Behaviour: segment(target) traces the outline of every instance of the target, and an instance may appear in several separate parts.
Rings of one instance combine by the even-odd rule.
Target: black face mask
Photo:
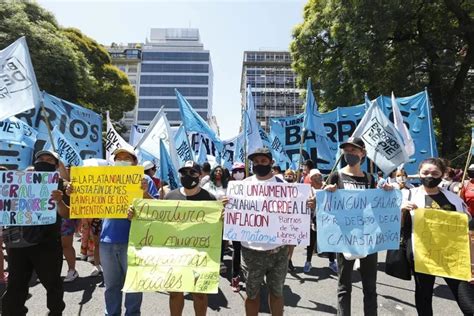
[[[180,177],[180,181],[184,188],[188,189],[192,189],[199,185],[199,177],[193,177],[189,175],[185,175]]]
[[[422,185],[428,188],[434,188],[438,186],[441,182],[442,180],[441,176],[440,178],[436,178],[429,176],[427,177],[421,177],[420,180]]]
[[[474,171],[468,171],[468,174],[469,178],[473,179],[474,177]]]
[[[36,162],[34,163],[34,167],[35,171],[52,172],[56,171],[56,166],[47,162],[39,161],[41,162]]]
[[[267,176],[271,171],[272,167],[271,165],[253,165],[252,169],[255,174],[261,177]]]
[[[354,166],[360,162],[361,160],[359,156],[347,153],[345,153],[344,156],[344,158],[348,165],[353,166]]]

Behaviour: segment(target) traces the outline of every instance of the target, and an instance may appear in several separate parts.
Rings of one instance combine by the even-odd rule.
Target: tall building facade
[[[213,76],[210,52],[206,50],[200,40],[199,29],[168,28],[151,29],[150,37],[143,46],[142,51],[141,71],[139,81],[139,97],[136,118],[137,124],[148,125],[163,105],[171,126],[178,126],[182,122],[175,94],[175,89],[179,90],[181,94],[187,98],[197,112],[206,120],[212,116]]]
[[[293,115],[302,112],[302,107],[304,100],[300,98],[301,89],[297,88],[296,81],[296,75],[291,67],[291,57],[289,52],[283,51],[245,51],[243,57],[243,63],[241,80],[242,110],[246,105],[246,96],[248,84],[250,85],[256,109],[257,119],[265,130],[269,132],[269,119],[273,117],[279,117]]]

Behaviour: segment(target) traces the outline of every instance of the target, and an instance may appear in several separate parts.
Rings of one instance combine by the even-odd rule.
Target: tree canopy
[[[301,85],[311,76],[315,85],[314,92],[323,109],[329,110],[339,106],[361,103],[365,91],[372,97],[393,92],[398,96],[410,95],[427,88],[430,94],[434,109],[433,113],[439,126],[439,135],[438,142],[443,156],[450,157],[457,155],[458,148],[470,145],[461,142],[469,127],[470,120],[467,115],[471,113],[470,107],[474,100],[474,72],[472,68],[474,61],[474,2],[458,0],[351,1],[331,0],[309,0],[304,9],[304,21],[294,28],[292,41],[290,48],[293,60],[293,67],[298,74]]]
[[[28,44],[33,65],[40,89],[71,102],[79,104],[102,114],[109,110],[112,119],[118,120],[123,116],[123,112],[132,110],[136,102],[136,98],[134,90],[125,74],[111,63],[111,59],[104,47],[78,30],[59,26],[53,15],[35,3],[28,1],[3,2],[0,8],[0,49],[6,47],[20,37],[25,36]]]

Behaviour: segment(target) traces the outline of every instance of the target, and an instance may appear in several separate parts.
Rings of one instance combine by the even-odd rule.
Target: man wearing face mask
[[[372,189],[376,187],[375,179],[370,175],[361,170],[361,164],[365,160],[366,154],[365,145],[362,139],[357,137],[351,137],[347,141],[340,145],[345,160],[347,165],[339,171],[331,173],[327,180],[327,184],[324,189],[332,192],[338,189]],[[356,257],[349,254],[337,254],[338,272],[338,288],[337,292],[338,300],[337,314],[344,316],[351,316],[351,310],[352,273]],[[376,287],[377,265],[377,252],[360,259],[360,271],[362,280],[364,297],[364,315],[377,315],[377,300]],[[391,186],[385,183],[383,188],[389,190]]]
[[[165,196],[165,200],[180,200],[203,201],[212,201],[217,199],[214,196],[204,189],[200,188],[200,181],[201,169],[199,165],[192,161],[187,161],[182,168],[179,169],[180,181],[183,187],[174,190],[170,192]],[[175,316],[182,315],[184,304],[184,295],[180,292],[171,292],[169,299],[170,315]],[[199,293],[192,293],[193,297],[195,315],[206,315],[208,304],[208,298],[207,294]]]
[[[284,300],[283,295],[283,289],[288,267],[288,246],[283,245],[241,241],[243,265],[246,279],[246,288],[247,296],[245,303],[246,315],[254,316],[258,315],[260,304],[260,287],[265,279],[269,292],[269,304],[272,315],[283,315]],[[252,168],[254,175],[244,180],[245,181],[261,183],[264,182],[283,182],[271,173],[273,161],[272,154],[268,148],[259,148],[247,157],[252,163]]]
[[[130,219],[115,219],[105,218],[103,222],[102,230],[100,236],[100,244],[99,249],[105,286],[105,294],[106,315],[120,315],[122,308],[122,289],[124,284],[127,267],[127,254],[130,228],[131,224]],[[131,150],[123,148],[118,148],[113,152],[114,162],[114,166],[136,166],[138,162],[136,154]],[[126,311],[125,315],[139,315],[142,301],[142,293],[125,293],[125,307]],[[151,179],[146,174],[142,182],[143,198],[148,199],[154,199],[157,195],[157,191]]]
[[[65,305],[63,298],[63,282],[60,277],[63,257],[61,241],[61,219],[69,217],[69,198],[63,193],[64,186],[61,178],[57,190],[52,191],[51,198],[57,205],[57,214],[56,223],[49,225],[23,226],[9,227],[3,230],[3,237],[7,248],[9,268],[9,278],[6,291],[2,298],[2,315],[27,315],[28,309],[24,306],[28,293],[29,283],[33,270],[37,273],[38,278],[47,291],[47,306],[49,310],[49,315],[62,315]],[[59,156],[55,152],[43,150],[34,155],[34,171],[54,172],[59,168],[60,164]]]

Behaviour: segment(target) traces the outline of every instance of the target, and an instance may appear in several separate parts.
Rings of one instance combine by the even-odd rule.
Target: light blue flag
[[[338,190],[331,192],[319,189],[316,193],[317,208],[316,212],[317,228],[317,240],[318,252],[332,252],[345,253],[355,256],[365,256],[379,251],[399,248],[400,238],[400,208],[402,200],[401,190],[366,189],[368,190]]]
[[[247,88],[247,106],[244,112],[244,128],[246,140],[246,153],[247,155],[251,154],[255,152],[257,148],[263,147],[263,143],[260,134],[259,129],[260,131],[260,125],[257,121],[256,116],[256,111],[250,84]]]
[[[271,150],[272,154],[274,160],[276,165],[280,166],[283,170],[287,168],[287,163],[290,164],[290,161],[281,143],[277,140],[272,142],[270,138],[263,128],[259,127],[260,138],[262,139],[263,145],[263,146],[267,147]]]
[[[186,161],[187,161],[193,160],[193,155],[185,129],[183,125],[181,125],[178,129],[174,137],[174,142],[175,144],[178,161],[179,167],[182,167]]]
[[[315,135],[317,146],[317,156],[321,159],[329,161],[333,160],[333,155],[331,152],[328,141],[327,133],[323,124],[324,123],[320,113],[319,113],[317,104],[312,91],[312,85],[310,77],[307,82],[307,89],[306,102],[303,125],[303,132],[311,132],[315,133]]]
[[[161,181],[165,181],[168,183],[171,190],[178,188],[178,173],[173,164],[171,160],[170,156],[162,139],[160,139],[160,168],[159,172]]]
[[[54,149],[51,145],[49,141],[45,144],[44,150],[53,150],[58,154],[62,161],[66,166],[83,166],[83,160],[80,155],[77,148],[71,144],[61,132],[57,126],[52,130],[52,136],[54,143]]]
[[[222,143],[218,136],[217,136],[215,132],[201,116],[195,111],[191,105],[181,94],[176,88],[175,91],[182,120],[183,124],[185,128],[186,132],[197,132],[202,133],[208,135],[210,139],[214,142],[215,146],[220,150],[217,151],[222,151]]]
[[[15,117],[10,117],[0,122],[0,139],[2,142],[6,142],[10,144],[14,144],[23,146],[33,148],[37,139],[37,131],[35,130],[27,124]]]
[[[198,154],[195,159],[195,162],[200,165],[202,166],[203,163],[207,161],[207,151],[203,142],[201,140],[200,148]]]
[[[233,162],[238,162],[245,163],[246,154],[245,151],[245,133],[242,132],[237,138],[236,141],[233,159]]]
[[[474,155],[474,127],[472,127],[471,130],[471,155]]]

